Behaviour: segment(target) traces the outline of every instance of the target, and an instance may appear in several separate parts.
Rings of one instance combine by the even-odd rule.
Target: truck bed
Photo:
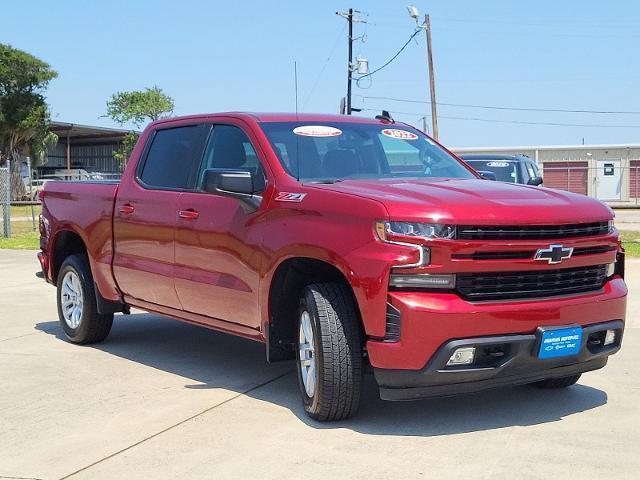
[[[113,242],[112,225],[114,204],[119,182],[111,180],[104,181],[57,181],[47,182],[44,189],[43,204],[43,213],[49,221],[49,231],[58,232],[62,230],[75,232],[82,240],[87,248],[95,281],[103,298],[116,301],[120,297],[110,269],[113,255]],[[40,247],[47,252],[55,239],[42,237]],[[55,265],[55,252],[50,252]]]

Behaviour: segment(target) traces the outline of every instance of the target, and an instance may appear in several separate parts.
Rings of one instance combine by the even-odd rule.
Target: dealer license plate
[[[555,358],[576,355],[579,353],[582,337],[582,327],[570,327],[543,331],[538,356],[541,359]]]

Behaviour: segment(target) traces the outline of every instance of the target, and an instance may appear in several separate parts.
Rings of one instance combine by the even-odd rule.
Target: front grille
[[[504,260],[527,259],[533,258],[536,252],[534,249],[530,251],[489,251],[485,252],[481,251],[467,254],[452,254],[452,259],[475,260]],[[606,253],[615,250],[617,247],[605,245],[604,246],[582,247],[576,247],[573,251],[572,256],[592,255]]]
[[[458,226],[457,231],[457,238],[465,240],[523,240],[556,239],[587,236],[595,236],[609,233],[609,226],[607,221],[594,223],[559,225],[537,226],[476,226],[472,225],[464,226]]]
[[[523,259],[532,258],[536,251],[515,251],[511,252],[501,251],[497,252],[476,252],[469,254],[453,254],[451,258],[456,259],[486,260],[504,260]]]
[[[576,268],[533,271],[474,273],[463,273],[457,275],[457,290],[463,298],[474,301],[525,299],[582,293],[601,289],[606,279],[606,265],[593,266]]]
[[[610,252],[616,250],[616,247],[608,246],[597,246],[593,247],[585,247],[575,248],[573,252],[572,256],[576,256],[589,255],[600,254]]]

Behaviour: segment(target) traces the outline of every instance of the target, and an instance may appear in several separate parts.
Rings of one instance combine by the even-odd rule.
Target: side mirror
[[[478,170],[477,172],[480,174],[483,179],[488,180],[495,181],[498,179],[497,178],[494,172],[490,171],[482,171]]]
[[[205,169],[202,181],[201,188],[202,191],[214,194],[239,199],[246,212],[256,211],[259,206],[262,197],[256,194],[256,188],[254,182],[254,177],[251,172],[246,170],[216,169]]]
[[[537,177],[532,177],[527,181],[527,185],[535,186],[539,186],[543,184],[543,178],[541,177],[535,176]]]
[[[204,172],[201,189],[206,192],[224,196],[237,197],[241,197],[252,196],[254,192],[253,179],[251,172],[242,170],[208,169]]]

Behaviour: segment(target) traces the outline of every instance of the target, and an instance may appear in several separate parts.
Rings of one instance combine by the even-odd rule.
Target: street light
[[[416,6],[410,5],[406,7],[411,18],[413,18],[416,22],[417,24],[419,21],[419,12]]]
[[[429,14],[425,15],[425,20],[423,24],[420,24],[419,17],[419,12],[416,6],[410,4],[407,8],[408,14],[416,21],[416,31],[424,28],[426,36],[427,56],[429,78],[429,82],[431,106],[431,111],[433,135],[434,140],[438,140],[438,131],[436,106],[435,83],[435,79],[432,54],[431,33]]]

